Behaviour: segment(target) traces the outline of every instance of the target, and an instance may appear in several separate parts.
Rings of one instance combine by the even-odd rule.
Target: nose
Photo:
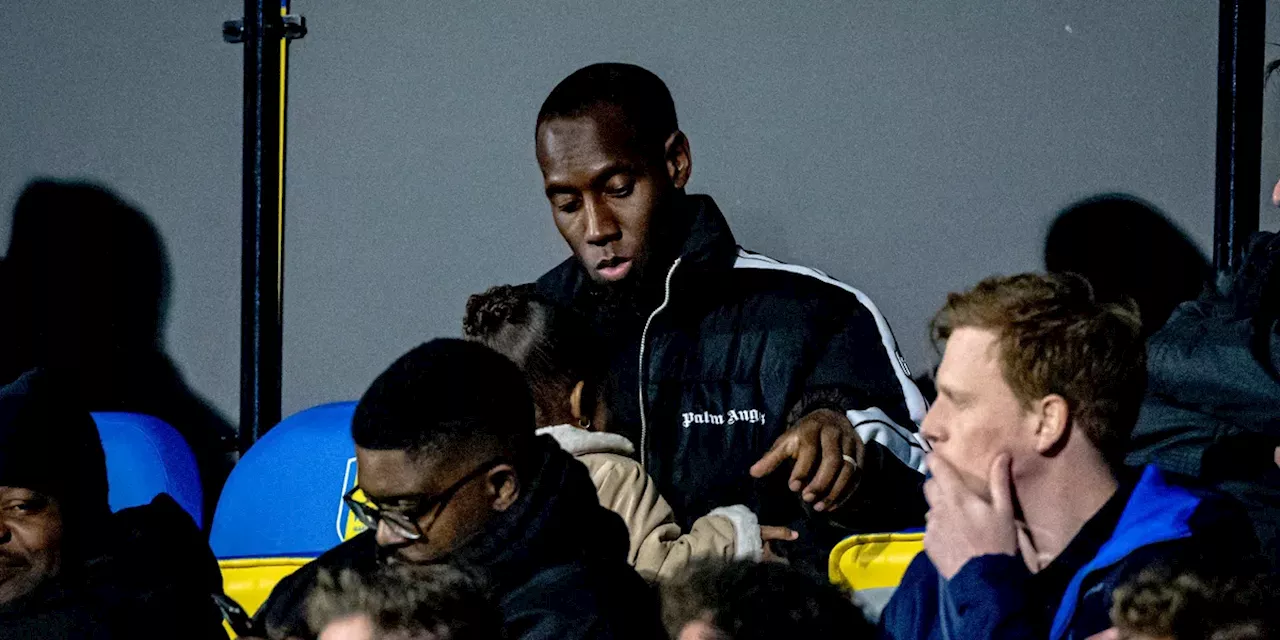
[[[920,429],[920,434],[931,447],[936,446],[936,444],[944,439],[942,427],[943,422],[940,409],[940,403],[935,403],[929,410],[921,424]]]
[[[8,523],[4,518],[0,518],[0,545],[7,544],[12,538],[12,531]]]
[[[384,520],[379,520],[375,535],[375,540],[379,547],[397,547],[403,545],[410,541],[395,532],[393,528]]]
[[[585,240],[591,245],[602,246],[619,239],[621,235],[621,230],[611,209],[596,198],[588,198],[585,203],[586,225]]]

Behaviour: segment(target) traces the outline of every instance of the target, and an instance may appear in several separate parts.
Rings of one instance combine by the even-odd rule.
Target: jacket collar
[[[1202,501],[1201,497],[1184,488],[1169,484],[1162,473],[1152,464],[1145,468],[1127,502],[1112,536],[1101,548],[1096,556],[1076,573],[1068,585],[1054,619],[1050,637],[1055,640],[1066,637],[1079,597],[1079,593],[1084,580],[1093,572],[1115,565],[1138,549],[1158,543],[1185,538],[1191,536],[1190,519]]]
[[[482,531],[453,553],[452,560],[471,566],[488,574],[503,592],[520,586],[541,570],[553,566],[597,559],[611,559],[624,563],[629,542],[625,526],[616,516],[602,507],[586,468],[561,449],[551,437],[540,437],[528,463],[532,471],[522,483],[522,495],[508,510],[496,516]],[[582,531],[593,531],[591,536],[583,536]]]
[[[601,432],[593,432],[566,424],[541,428],[536,431],[540,435],[548,435],[555,439],[560,447],[575,457],[595,453],[609,453],[629,456],[635,453],[634,446],[630,440],[620,434]]]
[[[711,196],[695,194],[682,197],[677,205],[677,220],[688,222],[688,228],[680,244],[679,257],[681,274],[696,272],[702,273],[732,270],[737,251],[736,241],[725,218]],[[565,306],[571,305],[589,284],[589,278],[576,257],[572,256],[537,280],[538,290],[556,303]],[[665,273],[653,276],[660,279]]]

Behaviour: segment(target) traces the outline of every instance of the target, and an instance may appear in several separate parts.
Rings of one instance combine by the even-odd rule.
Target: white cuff
[[[727,507],[719,507],[712,510],[707,516],[721,516],[729,520],[735,529],[735,559],[748,559],[760,562],[763,556],[763,547],[759,522],[756,514],[743,505],[734,505]]]

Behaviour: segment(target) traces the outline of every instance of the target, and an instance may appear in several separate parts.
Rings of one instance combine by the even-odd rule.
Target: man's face
[[[423,536],[415,541],[399,536],[385,520],[379,523],[375,539],[390,561],[423,564],[437,562],[463,544],[492,518],[495,512],[489,474],[467,475],[476,470],[475,462],[468,460],[441,461],[411,456],[406,450],[373,450],[356,447],[360,485],[367,500],[383,510],[399,510],[415,521]]]
[[[56,501],[36,492],[24,488],[0,487],[0,604],[8,604],[29,593],[42,584],[57,575],[61,568],[62,516]]]
[[[921,424],[921,432],[931,445],[934,453],[959,470],[966,486],[981,495],[988,494],[987,484],[993,458],[1004,451],[1013,458],[1015,476],[1020,461],[1027,459],[1027,452],[1034,451],[1034,442],[1026,436],[1034,432],[1035,416],[1025,409],[1004,378],[999,358],[999,347],[996,334],[989,330],[964,327],[955,330],[949,338],[937,376],[938,397]]]
[[[663,209],[669,206],[671,194],[683,186],[685,173],[668,171],[663,149],[640,147],[615,110],[603,108],[587,116],[546,120],[537,130],[537,156],[544,179],[545,191],[552,207],[556,226],[591,278],[598,283],[612,284],[640,279],[652,257],[654,240],[660,233],[654,227],[663,221]]]

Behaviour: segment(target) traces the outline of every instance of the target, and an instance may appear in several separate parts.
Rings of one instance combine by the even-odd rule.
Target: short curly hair
[[[383,567],[367,577],[349,569],[338,572],[322,571],[307,601],[307,620],[312,632],[318,634],[330,623],[349,617],[366,616],[374,630],[376,639],[409,637],[436,640],[500,640],[503,636],[500,611],[483,582],[476,576],[447,565]]]
[[[854,640],[875,638],[875,629],[849,594],[790,565],[776,562],[730,561],[715,560],[695,563],[677,576],[661,585],[662,615],[664,625],[672,638],[677,637],[686,624],[697,621],[709,623],[724,640],[750,640],[772,638],[801,638],[840,637]]]
[[[1176,570],[1164,565],[1145,568],[1116,589],[1113,596],[1114,602],[1110,614],[1113,625],[1124,633],[1173,638],[1177,640],[1265,640],[1280,635],[1280,617],[1276,613],[1274,605],[1280,596],[1275,578],[1267,575],[1243,576],[1215,576],[1188,569]]]
[[[1087,280],[1072,274],[1027,274],[988,278],[966,292],[949,294],[946,303],[931,322],[931,335],[938,345],[962,327],[988,330],[998,335],[999,355],[1004,379],[1025,406],[1052,393],[1066,399],[1072,420],[1112,465],[1121,462],[1146,388],[1146,350],[1139,311],[1134,303],[1099,303]]]

